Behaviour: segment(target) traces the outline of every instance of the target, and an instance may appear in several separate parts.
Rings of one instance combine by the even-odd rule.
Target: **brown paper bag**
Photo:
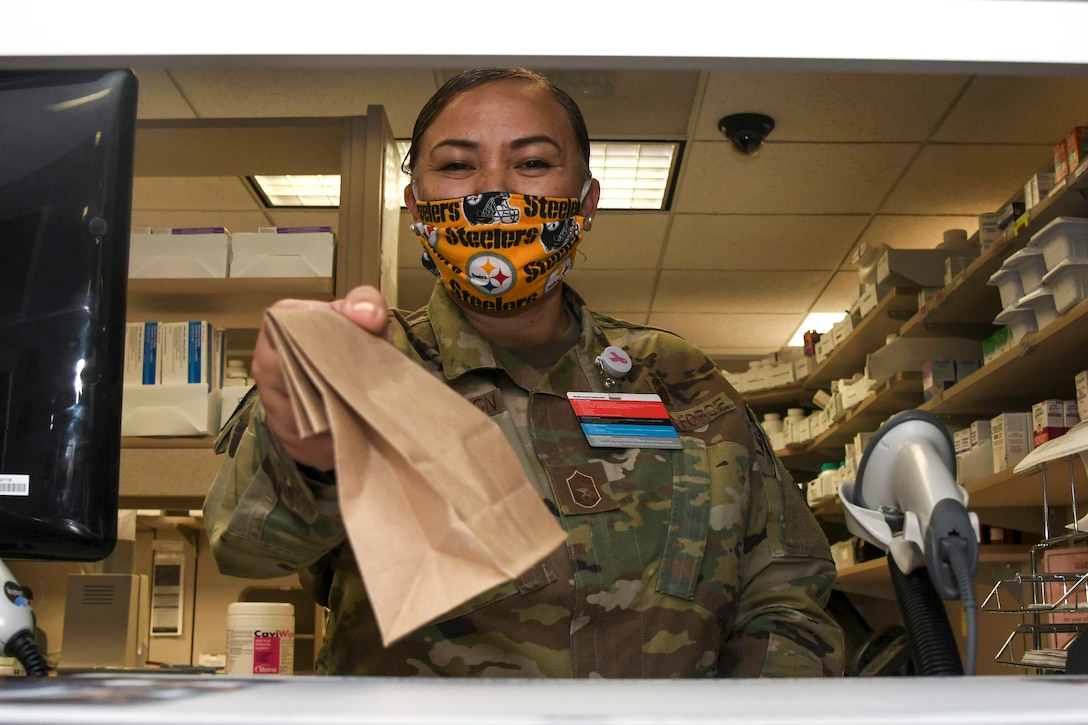
[[[268,327],[283,364],[299,429],[305,435],[333,433],[340,509],[384,643],[389,644],[484,591],[520,575],[565,541],[565,534],[530,483],[502,431],[485,414],[395,348],[331,310],[283,309],[268,311]]]

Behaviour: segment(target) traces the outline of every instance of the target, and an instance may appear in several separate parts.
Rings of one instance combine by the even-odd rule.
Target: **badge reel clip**
[[[608,346],[594,361],[603,378],[605,387],[608,392],[618,392],[620,387],[620,381],[625,378],[632,368],[631,359],[623,349],[615,346]]]

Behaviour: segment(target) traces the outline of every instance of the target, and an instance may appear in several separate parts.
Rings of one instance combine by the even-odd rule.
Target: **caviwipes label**
[[[247,675],[270,675],[293,674],[294,640],[295,633],[291,630],[279,629],[231,629],[228,647],[228,674]]]

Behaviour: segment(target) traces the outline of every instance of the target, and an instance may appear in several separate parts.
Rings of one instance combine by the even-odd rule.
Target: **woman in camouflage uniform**
[[[332,443],[327,435],[301,439],[294,425],[276,352],[262,329],[251,368],[259,391],[227,424],[217,446],[229,455],[205,503],[205,521],[220,570],[234,576],[271,577],[296,572],[329,614],[318,670],[327,674],[574,677],[841,676],[843,633],[823,609],[836,573],[825,537],[740,397],[705,355],[672,333],[592,313],[561,277],[571,268],[575,248],[592,223],[601,188],[589,173],[589,138],[580,112],[571,97],[528,70],[501,69],[469,71],[449,81],[425,106],[416,122],[407,166],[413,182],[404,195],[424,248],[424,264],[440,277],[427,307],[413,312],[390,311],[376,288],[356,288],[334,303],[283,301],[276,305],[332,308],[441,377],[497,423],[517,453],[527,476],[566,532],[567,542],[527,572],[384,648],[355,558],[383,556],[382,551],[352,551],[337,509]],[[570,391],[657,395],[666,407],[672,444],[591,447],[566,396]],[[611,379],[599,373],[596,360],[611,346],[629,358],[631,371]]]

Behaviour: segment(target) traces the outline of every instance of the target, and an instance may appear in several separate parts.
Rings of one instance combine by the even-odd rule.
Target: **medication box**
[[[1068,173],[1068,157],[1065,137],[1055,144],[1053,148],[1054,170],[1054,176],[1056,183],[1064,178]]]
[[[161,384],[203,384],[210,389],[215,381],[215,373],[222,369],[221,359],[222,350],[216,339],[216,333],[210,322],[201,321],[158,323],[159,342],[160,380]]]
[[[986,213],[979,216],[979,230],[978,232],[980,253],[984,253],[995,245],[1000,238],[1002,231],[999,225],[999,215],[996,213]],[[1063,143],[1063,156],[1064,154],[1064,140]]]
[[[954,385],[956,381],[955,364],[952,360],[931,360],[925,362],[922,367],[923,396],[925,401],[931,400],[937,392],[945,390]]]
[[[257,233],[238,233],[232,236],[232,258],[230,269],[230,277],[332,277],[334,272],[335,238],[329,227],[281,227],[277,228],[263,228]]]
[[[993,468],[995,473],[1014,467],[1033,449],[1032,422],[1030,412],[1006,412],[995,417],[990,421],[991,433]]]
[[[989,363],[1012,348],[1013,344],[1012,339],[1012,332],[1010,328],[1006,326],[1002,326],[989,337],[984,340],[982,345],[983,359],[983,366]]]
[[[1072,129],[1066,137],[1065,143],[1067,158],[1067,173],[1072,174],[1076,171],[1081,163],[1088,155],[1088,126],[1077,126]]]
[[[948,257],[964,255],[962,250],[926,249],[889,249],[885,249],[877,263],[877,284],[888,283],[895,285],[931,287],[943,287],[945,278],[945,262]]]
[[[1039,202],[1047,197],[1055,186],[1055,176],[1053,172],[1047,173],[1040,172],[1032,176],[1025,185],[1024,190],[1025,205],[1028,210],[1039,204]]]
[[[204,321],[145,323],[143,337],[145,345],[151,330],[155,331],[157,354],[157,380],[144,384],[144,378],[127,377],[123,389],[121,433],[125,436],[192,436],[217,434],[221,420],[224,340],[223,333]],[[137,337],[136,330],[132,330],[131,345],[135,346]]]
[[[159,382],[160,372],[158,353],[158,322],[134,322],[126,324],[125,349],[125,358],[123,374],[124,385],[153,385]]]
[[[231,237],[224,227],[211,228],[161,228],[133,231],[130,235],[129,278],[226,278],[230,261]]]
[[[1032,410],[1033,438],[1033,445],[1037,446],[1047,441],[1063,435],[1067,429],[1065,423],[1065,401],[1060,399],[1048,399],[1033,405]]]

